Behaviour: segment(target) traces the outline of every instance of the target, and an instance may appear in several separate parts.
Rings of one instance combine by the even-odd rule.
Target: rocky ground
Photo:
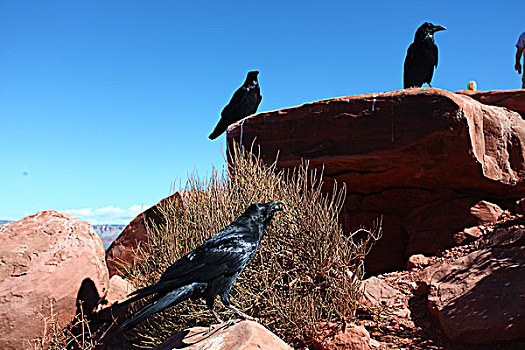
[[[445,336],[438,322],[431,314],[428,308],[427,295],[414,295],[422,272],[421,267],[410,271],[399,271],[378,276],[379,279],[385,282],[394,289],[401,291],[402,295],[396,304],[383,310],[383,314],[368,316],[374,320],[365,321],[366,317],[362,316],[362,323],[369,332],[371,337],[379,342],[379,349],[445,349],[466,350],[483,349],[487,350],[498,349],[525,349],[525,341],[516,343],[504,343],[481,345],[458,344],[451,341]],[[473,249],[472,245],[452,249],[446,252],[447,257],[435,258],[444,262],[467,255]]]
[[[407,270],[392,272],[378,275],[373,284],[378,287],[381,291],[372,291],[372,296],[366,296],[370,308],[361,311],[360,318],[362,323],[370,333],[371,338],[379,342],[377,349],[440,349],[469,350],[480,349],[484,350],[501,349],[525,349],[525,340],[508,342],[502,341],[490,344],[459,344],[450,340],[444,333],[440,323],[430,311],[428,297],[431,288],[430,281],[433,272],[441,268],[448,266],[459,259],[476,252],[485,244],[482,238],[468,244],[449,249],[435,256],[427,257],[420,255],[412,256],[407,265]],[[521,216],[513,216],[506,213],[503,219],[495,223],[483,227],[488,233],[485,239],[498,228],[521,230],[522,234],[525,227],[525,219]],[[512,306],[518,308],[524,305],[517,300]],[[490,334],[495,331],[489,327],[485,330]],[[523,295],[514,295],[516,299],[523,298]],[[518,245],[523,245],[523,235],[521,241]],[[393,289],[385,288],[387,286]]]

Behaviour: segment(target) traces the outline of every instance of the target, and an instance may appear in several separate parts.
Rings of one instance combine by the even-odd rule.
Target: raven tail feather
[[[136,312],[132,317],[125,321],[121,325],[121,329],[126,330],[131,329],[141,322],[149,316],[155,313],[163,310],[168,307],[187,299],[192,295],[193,291],[193,283],[179,288],[174,290],[159,298],[149,303]]]

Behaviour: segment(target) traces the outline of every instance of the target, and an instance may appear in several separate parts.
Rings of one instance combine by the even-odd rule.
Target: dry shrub
[[[93,330],[80,304],[80,313],[76,315],[73,321],[65,327],[59,325],[57,315],[54,311],[52,302],[50,302],[49,315],[40,314],[43,325],[42,335],[32,340],[27,342],[25,350],[62,350],[67,349],[90,350],[96,349],[101,344],[101,340],[112,325],[106,325],[103,329]]]
[[[252,203],[279,200],[285,203],[285,210],[276,214],[271,224],[267,229],[255,258],[238,279],[232,290],[232,303],[254,317],[286,341],[297,345],[309,343],[317,334],[323,322],[345,322],[353,320],[360,298],[359,285],[363,275],[363,260],[373,242],[379,237],[380,225],[371,230],[359,230],[359,241],[356,234],[345,235],[337,219],[345,198],[345,188],[334,187],[331,195],[323,195],[321,174],[309,168],[308,162],[292,171],[277,171],[276,165],[265,165],[255,154],[235,148],[228,162],[229,169],[221,174],[215,171],[209,179],[201,179],[194,175],[189,177],[184,202],[184,209],[176,205],[169,205],[161,209],[166,224],[158,226],[150,225],[148,230],[149,240],[148,249],[140,251],[143,261],[128,273],[138,288],[154,283],[168,266],[228,225]],[[158,343],[178,330],[197,325],[209,325],[215,320],[203,303],[187,301],[149,318],[136,331],[143,337],[142,344],[150,346]],[[223,308],[218,309],[219,314],[230,313]]]

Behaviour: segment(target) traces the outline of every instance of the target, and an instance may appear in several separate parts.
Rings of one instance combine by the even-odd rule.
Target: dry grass
[[[359,301],[359,285],[363,275],[363,259],[380,233],[380,224],[370,230],[363,229],[349,236],[343,233],[338,217],[344,201],[345,188],[334,187],[331,195],[322,195],[321,173],[310,169],[307,162],[293,171],[277,171],[275,164],[268,166],[250,152],[236,150],[229,157],[229,170],[222,173],[214,172],[209,179],[201,179],[196,176],[189,176],[183,209],[175,204],[160,208],[166,220],[162,226],[151,225],[148,230],[149,240],[148,250],[141,250],[143,261],[127,273],[138,288],[156,282],[163,271],[176,260],[228,225],[252,203],[279,200],[285,203],[285,210],[277,214],[266,231],[257,254],[252,262],[240,276],[232,290],[232,302],[242,310],[260,319],[261,323],[290,343],[296,345],[307,344],[316,337],[323,322],[350,322],[354,317]],[[137,333],[143,337],[142,346],[153,346],[179,330],[196,325],[210,325],[214,319],[203,303],[187,301],[149,318],[138,327]],[[230,313],[219,307],[219,314]]]
[[[105,329],[92,330],[90,324],[80,305],[80,314],[76,315],[73,321],[65,327],[59,324],[58,319],[51,301],[49,311],[49,315],[40,314],[43,325],[42,335],[32,340],[27,342],[26,350],[45,350],[43,349],[54,350],[74,349],[83,350],[92,350],[101,344],[101,340],[109,329],[111,325],[106,325]]]

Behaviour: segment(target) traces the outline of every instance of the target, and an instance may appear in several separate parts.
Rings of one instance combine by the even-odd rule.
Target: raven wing
[[[432,46],[430,50],[431,50],[432,54],[431,54],[434,67],[437,67],[438,63],[438,48],[436,44],[434,43],[432,43]]]
[[[247,116],[255,113],[262,99],[258,85],[253,86],[242,86],[236,91],[228,104],[224,108],[221,113],[221,117],[213,132],[208,137],[213,140],[223,133],[228,127],[230,125],[246,117]]]
[[[438,48],[433,39],[426,39],[422,47],[423,57],[425,61],[424,65],[422,65],[424,68],[422,77],[424,82],[430,83],[432,79],[435,67],[437,67],[438,61]]]
[[[407,51],[407,53],[404,64],[404,74],[403,78],[404,84],[404,88],[409,88],[413,86],[412,83],[412,78],[410,77],[414,58],[414,43],[412,43],[409,47]]]
[[[228,127],[230,125],[238,121],[251,114],[255,113],[258,103],[256,103],[255,108],[249,106],[254,104],[252,95],[250,89],[245,87],[240,87],[234,94],[227,106],[225,106],[221,113],[221,118],[211,134],[208,137],[213,140],[223,133]]]
[[[129,295],[133,297],[125,301],[123,304],[128,304],[152,294],[157,294],[161,297],[170,291],[177,288],[194,283],[205,283],[213,280],[222,275],[231,275],[241,272],[254,255],[258,245],[258,241],[254,241],[250,238],[250,233],[240,231],[238,227],[227,227],[220,232],[215,236],[209,239],[193,251],[184,256],[167,268],[157,283],[137,290]]]
[[[251,114],[255,113],[262,98],[259,92],[260,91],[258,87],[240,87],[234,94],[228,105],[225,107],[220,115],[228,121],[228,125],[233,123]]]
[[[231,275],[243,269],[252,258],[257,248],[258,242],[254,242],[250,240],[244,235],[240,234],[228,235],[221,235],[222,232],[206,241],[196,249],[178,260],[166,270],[159,280],[159,283],[168,282],[170,286],[179,285],[195,282],[204,282],[212,280],[222,275]]]

